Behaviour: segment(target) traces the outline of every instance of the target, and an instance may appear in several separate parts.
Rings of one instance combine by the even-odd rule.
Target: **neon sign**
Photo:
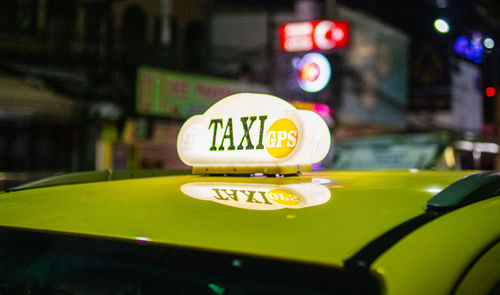
[[[485,52],[494,47],[494,42],[491,38],[483,36],[482,32],[474,31],[470,36],[462,35],[457,38],[454,43],[454,50],[456,54],[474,62],[478,63],[482,62]]]
[[[297,81],[299,85],[304,91],[313,93],[321,91],[327,85],[330,80],[331,76],[331,67],[329,62],[326,57],[321,54],[317,53],[310,53],[299,59],[294,59],[294,67],[297,69],[298,73]]]
[[[284,51],[289,52],[311,51],[337,49],[346,47],[349,43],[349,24],[345,21],[316,20],[318,21],[301,22],[289,23],[285,24],[280,27],[280,41],[281,47]]]

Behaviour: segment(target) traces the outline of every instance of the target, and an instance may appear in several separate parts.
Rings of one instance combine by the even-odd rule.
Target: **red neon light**
[[[495,96],[496,92],[494,87],[488,87],[485,89],[485,93],[487,97],[491,97]]]
[[[318,20],[316,21],[289,23],[285,24],[280,27],[280,43],[282,50],[289,52],[310,51],[327,50],[347,47],[349,43],[349,23],[345,21]]]

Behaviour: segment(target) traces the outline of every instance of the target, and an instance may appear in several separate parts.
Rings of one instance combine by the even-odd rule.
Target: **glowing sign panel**
[[[269,174],[292,174],[302,171],[310,170],[310,164],[320,162],[326,155],[330,147],[330,135],[327,125],[320,116],[310,111],[296,109],[289,103],[274,96],[263,94],[242,93],[229,96],[216,103],[203,114],[191,117],[180,130],[177,141],[177,148],[180,158],[184,163],[193,167],[193,172],[201,174],[227,173],[234,174],[264,173]]]
[[[319,21],[301,22],[284,24],[280,28],[280,41],[282,49],[287,52],[311,51],[318,50],[327,50],[347,47],[349,43],[349,24],[345,21],[317,20]]]

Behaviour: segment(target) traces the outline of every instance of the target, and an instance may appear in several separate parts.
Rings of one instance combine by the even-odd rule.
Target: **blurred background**
[[[202,112],[216,101],[228,95],[244,91],[274,94],[287,100],[298,108],[315,111],[327,121],[333,137],[333,150],[320,166],[335,169],[499,169],[500,108],[498,102],[499,63],[500,3],[494,0],[421,0],[401,1],[379,0],[114,0],[1,0],[0,6],[0,188],[58,173],[107,169],[187,169],[176,156],[176,139],[180,126],[188,117]]]

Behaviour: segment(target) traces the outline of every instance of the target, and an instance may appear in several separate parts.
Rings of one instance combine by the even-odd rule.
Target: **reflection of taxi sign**
[[[283,204],[281,205],[295,206],[300,204],[301,202],[300,198],[294,193],[284,189],[275,189],[268,191],[266,194],[267,198],[276,203]]]
[[[319,184],[313,183],[298,183],[282,185],[277,185],[250,183],[234,183],[200,182],[182,184],[181,191],[185,194],[196,199],[210,201],[224,205],[242,209],[263,211],[272,210],[277,210],[286,208],[291,209],[300,209],[308,207],[317,206],[325,203],[330,200],[331,196],[330,191],[325,187]]]
[[[177,142],[177,149],[181,160],[188,165],[193,166],[193,172],[200,174],[251,174],[255,173],[274,174],[295,174],[301,171],[310,171],[311,164],[321,161],[326,155],[330,147],[330,135],[327,125],[320,116],[310,111],[298,110],[286,101],[271,95],[247,93],[242,93],[229,96],[221,100],[208,109],[204,114],[191,117],[183,126],[180,131]]]

